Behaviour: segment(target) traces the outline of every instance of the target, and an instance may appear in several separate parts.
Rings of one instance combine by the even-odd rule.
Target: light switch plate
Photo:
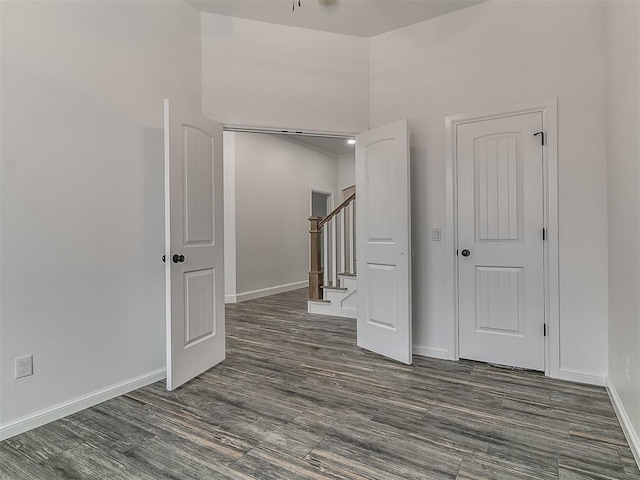
[[[441,229],[439,228],[433,228],[432,231],[432,240],[435,241],[441,241]]]

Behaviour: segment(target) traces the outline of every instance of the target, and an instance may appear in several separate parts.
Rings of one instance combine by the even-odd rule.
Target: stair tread
[[[308,299],[309,304],[310,303],[314,303],[327,304],[332,303],[328,300],[320,299]]]
[[[347,291],[349,289],[345,287],[329,286],[323,286],[322,288],[325,290],[343,291]]]
[[[355,273],[343,272],[341,273],[336,274],[339,276],[353,277],[356,277],[356,275]]]

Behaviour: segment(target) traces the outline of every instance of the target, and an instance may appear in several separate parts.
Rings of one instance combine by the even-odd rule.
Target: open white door
[[[165,99],[164,107],[165,163],[165,216],[167,343],[167,389],[172,390],[225,359],[225,339],[223,221],[222,127],[198,114],[187,110]]]
[[[358,303],[357,312],[357,344],[361,347],[407,364],[412,364],[411,266],[409,148],[408,120],[401,121],[356,136],[356,185],[358,214],[356,219]]]

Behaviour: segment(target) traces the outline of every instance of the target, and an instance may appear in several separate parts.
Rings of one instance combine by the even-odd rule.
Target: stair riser
[[[340,286],[345,289],[335,289],[327,288],[323,289],[323,294],[324,300],[320,302],[309,301],[308,306],[308,312],[316,314],[336,316],[350,318],[356,318],[356,306],[357,283],[356,278],[352,276],[340,276]]]

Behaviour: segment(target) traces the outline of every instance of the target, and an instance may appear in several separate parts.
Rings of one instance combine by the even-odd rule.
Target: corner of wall
[[[606,388],[613,406],[616,414],[635,460],[640,469],[640,437],[635,430],[633,425],[620,398],[616,389],[612,382],[607,377],[606,384]]]

